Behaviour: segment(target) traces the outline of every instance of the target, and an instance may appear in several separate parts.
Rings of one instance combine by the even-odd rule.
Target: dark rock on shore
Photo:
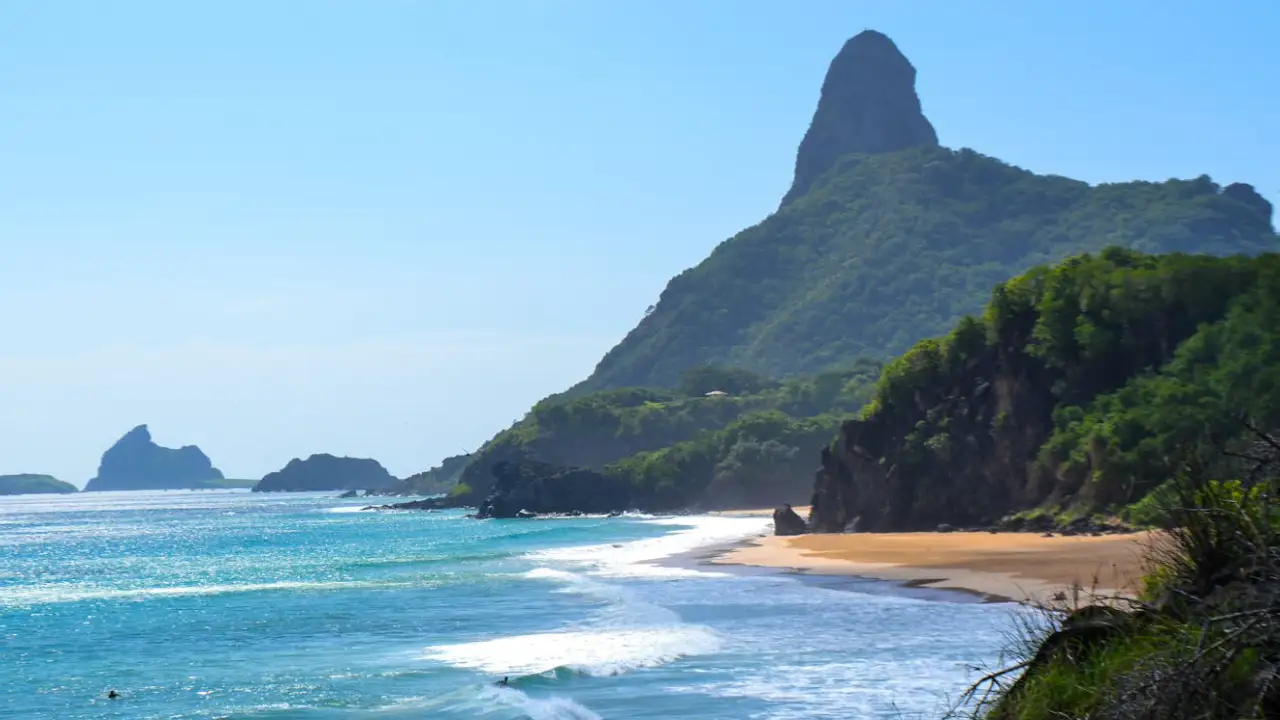
[[[264,476],[253,488],[253,492],[286,491],[321,491],[374,489],[391,488],[399,482],[375,460],[358,458],[338,457],[328,454],[315,454],[304,460],[294,458],[282,469]]]
[[[134,428],[123,436],[103,454],[97,476],[88,482],[84,491],[203,489],[217,486],[213,482],[223,480],[224,476],[198,447],[190,445],[175,449],[162,447],[153,442],[148,426],[144,424]]]
[[[807,523],[795,511],[789,503],[774,510],[773,517],[775,535],[784,536],[807,534],[809,530]]]
[[[365,506],[362,510],[436,510],[454,507],[444,498],[430,498],[419,500],[375,506]]]
[[[562,514],[575,513],[606,514],[625,510],[631,502],[631,486],[623,480],[592,470],[580,468],[562,468],[536,461],[500,462],[493,467],[494,484],[488,496],[480,506],[477,514],[477,518],[504,518],[527,517],[531,514]]]

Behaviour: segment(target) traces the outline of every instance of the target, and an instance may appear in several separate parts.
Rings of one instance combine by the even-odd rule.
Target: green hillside
[[[890,356],[908,349],[916,340],[945,333],[964,315],[980,312],[993,286],[1034,266],[1114,245],[1150,253],[1185,252],[1216,254],[1255,253],[1278,249],[1267,202],[1246,185],[1219,187],[1206,178],[1093,186],[1061,177],[1037,175],[967,149],[919,148],[884,154],[844,157],[806,193],[757,225],[722,243],[704,262],[670,280],[653,311],[610,352],[575,392],[630,386],[670,387],[684,369],[704,363],[728,363],[780,378],[815,372],[859,356]]]
[[[848,369],[858,358],[892,358],[920,340],[944,334],[968,314],[980,313],[995,286],[1036,266],[1113,246],[1151,253],[1183,252],[1226,256],[1280,250],[1268,202],[1246,184],[1220,187],[1207,178],[1098,185],[1032,173],[973,151],[942,148],[915,92],[915,69],[887,37],[869,30],[851,39],[831,63],[812,122],[798,150],[795,179],[781,207],[762,222],[721,243],[705,261],[671,279],[652,311],[601,360],[589,379],[538,404],[524,420],[490,440],[476,454],[454,457],[406,482],[421,491],[438,491],[460,481],[459,500],[475,501],[491,483],[494,462],[534,459],[555,465],[616,466],[645,488],[669,485],[675,467],[704,480],[729,456],[729,449],[709,438],[750,413],[777,409],[793,420],[858,411],[850,399],[802,409],[778,401],[776,388],[733,386],[724,368],[737,368],[739,382],[762,377],[812,384],[824,371]],[[706,399],[679,385],[695,368],[715,368],[728,398]],[[789,441],[782,447],[740,449],[733,458],[781,457],[798,445]],[[800,459],[787,473],[802,472],[812,460]],[[798,429],[775,429],[793,439]]]
[[[37,474],[16,474],[14,475],[0,475],[0,495],[9,495],[57,493],[73,493],[79,491],[74,485],[57,479],[52,476]]]
[[[858,361],[841,370],[780,382],[732,368],[711,366],[696,367],[684,373],[677,389],[663,390],[637,388],[605,391],[580,397],[561,396],[538,403],[527,417],[485,445],[460,472],[461,484],[455,494],[460,500],[473,502],[484,497],[492,483],[492,467],[500,461],[536,460],[558,466],[605,467],[630,457],[619,469],[640,484],[665,487],[688,477],[704,485],[711,482],[714,466],[732,452],[742,462],[755,448],[735,448],[739,440],[784,441],[784,447],[765,447],[764,452],[795,453],[794,459],[803,469],[803,494],[807,496],[818,447],[826,444],[839,425],[839,419],[864,405],[881,367],[877,361]],[[815,421],[824,427],[816,444],[798,440]],[[685,488],[678,493],[682,501],[696,501],[699,491]]]
[[[857,517],[859,530],[931,529],[938,524],[977,525],[994,522],[1007,513],[1035,508],[1076,515],[1097,511],[1141,512],[1143,498],[1173,477],[1188,458],[1205,464],[1222,457],[1221,448],[1250,438],[1238,418],[1245,414],[1268,428],[1280,422],[1280,255],[1222,258],[1178,254],[1150,256],[1113,248],[1099,255],[1073,258],[1055,267],[1038,268],[998,286],[981,318],[966,317],[945,338],[923,341],[888,365],[863,416],[845,423],[816,486],[813,520],[819,530],[840,531]]]

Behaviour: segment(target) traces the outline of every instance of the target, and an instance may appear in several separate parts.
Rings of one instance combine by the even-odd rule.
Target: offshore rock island
[[[131,429],[103,454],[97,475],[87,483],[84,491],[192,489],[208,489],[218,487],[224,476],[197,446],[190,445],[175,449],[162,447],[153,442],[148,426],[144,424]]]

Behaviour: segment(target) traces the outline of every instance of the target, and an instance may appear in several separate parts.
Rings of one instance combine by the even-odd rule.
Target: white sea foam
[[[632,590],[622,586],[602,582],[580,574],[556,569],[541,567],[526,572],[521,577],[557,583],[561,585],[556,592],[586,596],[605,602],[605,606],[595,612],[593,619],[612,627],[661,626],[679,624],[680,620],[678,614],[666,608],[639,599]]]
[[[397,583],[357,581],[307,582],[299,581],[283,581],[268,583],[223,584],[192,586],[176,586],[133,588],[105,588],[71,584],[57,584],[22,587],[0,588],[0,606],[24,606],[96,600],[140,600],[163,597],[197,596],[284,590],[301,591],[318,591],[393,586]]]
[[[602,720],[601,716],[569,698],[559,697],[534,698],[514,688],[486,688],[486,694],[490,694],[496,702],[516,709],[531,720]]]
[[[531,553],[526,557],[539,562],[566,563],[595,575],[611,577],[681,577],[725,574],[706,570],[656,565],[658,561],[705,547],[729,543],[763,533],[771,526],[771,519],[759,517],[689,516],[685,517],[654,519],[645,521],[652,524],[684,528],[659,537],[614,544],[603,544],[550,549]]]
[[[478,642],[434,646],[427,649],[424,658],[443,662],[455,667],[479,670],[490,674],[522,676],[549,672],[559,668],[594,676],[616,675],[635,669],[658,666],[686,656],[712,653],[720,648],[720,639],[711,629],[702,626],[685,625],[658,628],[553,632],[504,637]]]
[[[343,514],[348,513],[355,513],[363,511],[369,505],[351,505],[347,506],[342,506],[327,508],[324,512],[331,513]]]

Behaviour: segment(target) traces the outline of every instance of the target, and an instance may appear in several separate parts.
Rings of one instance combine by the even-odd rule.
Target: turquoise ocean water
[[[261,720],[704,718],[931,718],[976,675],[968,666],[996,660],[1014,610],[953,594],[912,597],[884,584],[708,567],[689,557],[690,551],[758,533],[768,525],[765,519],[695,516],[474,521],[459,513],[359,512],[362,502],[308,494],[261,495],[230,491],[118,493],[0,498],[0,717],[29,719],[134,718],[238,718]],[[122,692],[120,700],[104,699],[109,687]]]

